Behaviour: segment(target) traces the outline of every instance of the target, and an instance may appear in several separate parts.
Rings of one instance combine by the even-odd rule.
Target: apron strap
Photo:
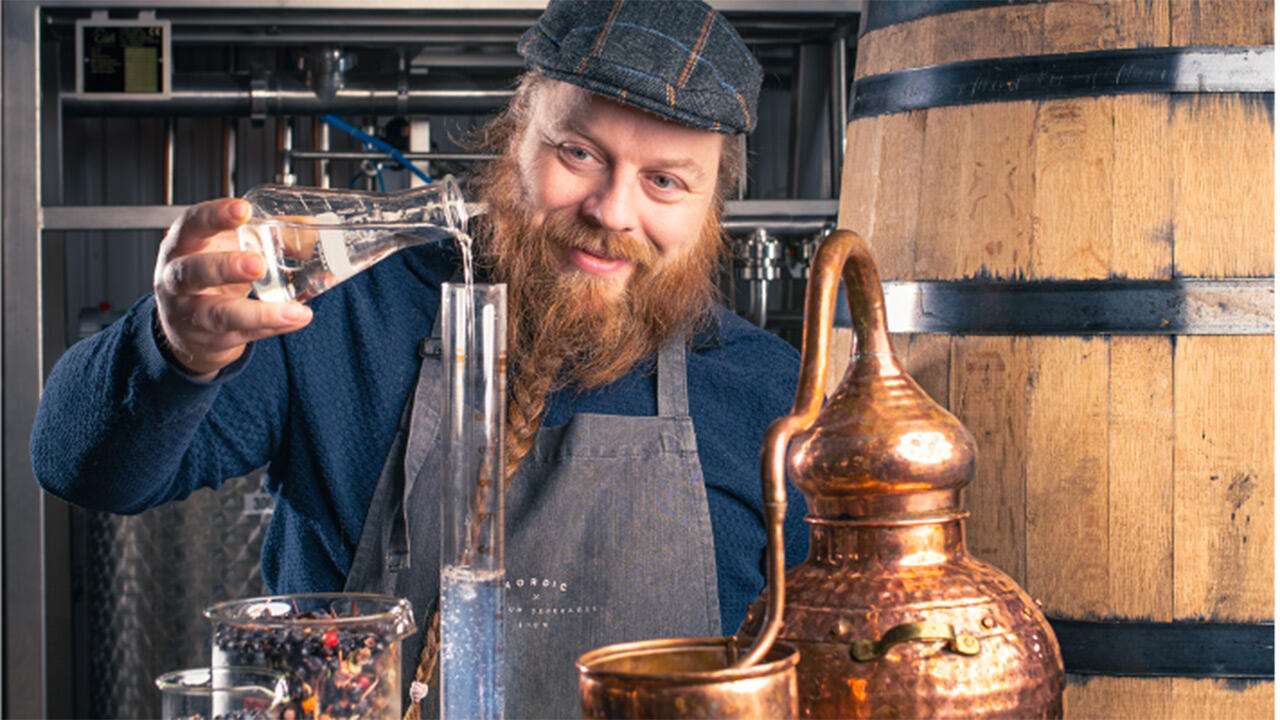
[[[410,544],[408,536],[408,529],[406,504],[407,490],[398,503],[398,512],[394,512],[389,537],[389,546],[384,560],[387,571],[394,573],[410,568]],[[402,413],[400,424],[400,438],[407,437],[412,417],[413,398],[406,403]],[[389,462],[394,462],[393,458],[389,458]]]
[[[668,338],[659,350],[657,368],[657,409],[659,417],[688,417],[688,410],[686,352],[684,340],[680,337]]]
[[[410,568],[410,545],[408,531],[408,500],[416,479],[405,473],[403,488],[396,512],[392,516],[392,522],[389,539],[390,545],[385,561],[388,572],[398,572]],[[437,312],[431,335],[421,340],[418,347],[418,355],[424,364],[428,362],[439,361],[442,353],[440,312]],[[412,422],[415,399],[419,394],[427,375],[420,370],[415,390],[403,408],[400,426],[401,437],[407,436]]]

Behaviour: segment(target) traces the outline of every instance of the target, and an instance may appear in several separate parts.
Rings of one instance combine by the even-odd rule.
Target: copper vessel
[[[815,718],[913,718],[1062,717],[1064,678],[1060,649],[1051,628],[1031,598],[1000,570],[967,554],[961,490],[973,477],[976,449],[974,439],[956,418],[928,397],[904,371],[890,344],[881,286],[868,244],[853,232],[838,231],[827,237],[815,259],[806,298],[804,347],[799,389],[793,413],[771,426],[763,453],[776,474],[787,470],[808,501],[811,546],[807,560],[786,574],[781,627],[761,630],[771,606],[763,596],[751,606],[738,636],[741,643],[769,634],[800,650],[797,678],[800,716]],[[854,355],[842,383],[823,406],[828,347],[838,282],[843,272],[855,333]]]
[[[583,717],[590,720],[621,718],[725,718],[773,720],[797,718],[796,674],[797,650],[775,642],[758,663],[738,667],[739,649],[733,638],[651,640],[611,645],[584,654],[579,661]]]

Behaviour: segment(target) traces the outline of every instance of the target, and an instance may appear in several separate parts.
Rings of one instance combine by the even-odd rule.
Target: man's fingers
[[[230,347],[254,340],[298,329],[309,323],[312,313],[308,307],[299,302],[265,302],[245,297],[189,296],[174,307],[175,314],[189,329],[204,335],[203,343],[215,342],[211,338],[218,337],[216,344],[223,347]]]
[[[184,254],[197,251],[206,245],[210,237],[220,232],[233,230],[243,224],[250,217],[250,206],[245,200],[234,198],[222,198],[193,205],[185,211],[171,230],[174,235],[174,248],[176,254]]]
[[[248,283],[262,276],[265,268],[263,259],[255,253],[239,251],[210,252],[179,256],[168,261],[164,266],[159,278],[164,290],[171,294],[194,294],[209,289],[227,285]]]

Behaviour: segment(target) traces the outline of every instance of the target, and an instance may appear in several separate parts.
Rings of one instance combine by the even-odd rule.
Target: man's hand
[[[229,198],[204,202],[190,207],[170,228],[160,246],[153,279],[158,319],[173,358],[196,378],[208,380],[243,354],[247,342],[296,330],[310,323],[311,310],[299,302],[264,302],[248,297],[252,281],[264,274],[264,260],[255,253],[239,250],[236,229],[249,218],[250,206],[243,200]]]

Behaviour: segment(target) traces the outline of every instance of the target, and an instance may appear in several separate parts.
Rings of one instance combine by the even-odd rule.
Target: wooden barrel
[[[1273,348],[1274,128],[1270,77],[1273,13],[1271,0],[1131,0],[872,3],[858,47],[838,224],[871,240],[886,287],[896,347],[914,378],[965,423],[979,442],[979,472],[966,494],[970,551],[1006,571],[1040,602],[1058,631],[1068,675],[1068,718],[1273,718]],[[833,377],[838,379],[848,358],[833,353]]]

